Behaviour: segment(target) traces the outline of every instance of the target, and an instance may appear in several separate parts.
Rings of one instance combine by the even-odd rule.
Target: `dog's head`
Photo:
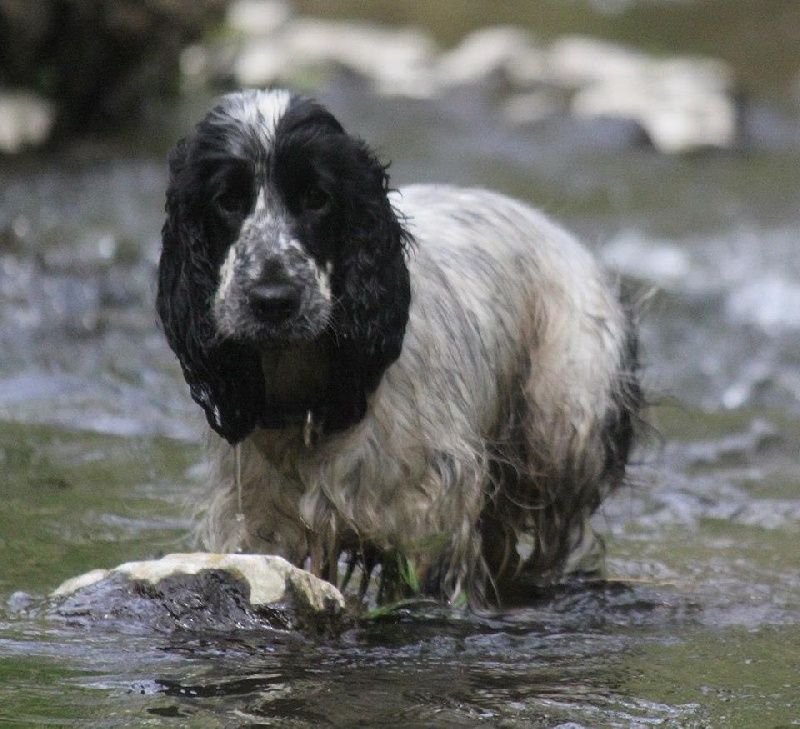
[[[258,425],[281,422],[265,389],[265,353],[313,345],[326,354],[330,376],[323,395],[313,394],[317,402],[303,404],[334,410],[332,421],[344,426],[363,415],[367,395],[376,388],[385,369],[399,356],[408,313],[410,290],[404,255],[408,237],[389,202],[387,170],[363,142],[347,134],[330,112],[311,100],[281,91],[251,91],[225,96],[171,153],[157,305],[168,341],[178,357],[193,398],[204,408],[210,426],[231,443],[239,442]]]

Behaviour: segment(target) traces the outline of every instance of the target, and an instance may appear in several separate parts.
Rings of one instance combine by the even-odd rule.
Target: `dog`
[[[211,431],[217,464],[201,532],[207,549],[276,553],[334,582],[340,562],[383,577],[383,583],[446,600],[467,600],[472,605],[505,604],[539,585],[559,580],[576,567],[574,555],[600,543],[586,522],[604,498],[624,483],[643,399],[638,377],[636,317],[591,254],[570,235],[530,206],[487,190],[428,185],[390,189],[387,167],[364,141],[348,133],[328,110],[312,99],[281,90],[251,90],[225,95],[170,153],[166,213],[158,275],[157,309],[167,340],[178,359],[193,399],[203,408]]]

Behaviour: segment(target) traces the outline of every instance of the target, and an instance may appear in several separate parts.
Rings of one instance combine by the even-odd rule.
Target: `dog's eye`
[[[232,222],[244,217],[250,210],[253,200],[254,188],[252,170],[248,167],[239,163],[239,165],[224,165],[209,179],[210,189],[213,191],[211,201],[215,213],[225,221]]]
[[[303,192],[300,200],[302,208],[307,211],[319,213],[324,211],[327,207],[330,201],[329,195],[320,187],[316,185],[309,185]]]
[[[218,212],[225,218],[233,218],[243,216],[248,212],[250,204],[250,196],[242,193],[243,192],[235,189],[230,189],[223,191],[214,198],[213,203]]]

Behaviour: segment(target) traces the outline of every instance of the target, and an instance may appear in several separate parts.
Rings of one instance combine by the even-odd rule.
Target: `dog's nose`
[[[253,309],[259,317],[276,323],[287,320],[299,309],[301,301],[301,290],[291,284],[283,282],[257,284],[249,290],[249,299]]]

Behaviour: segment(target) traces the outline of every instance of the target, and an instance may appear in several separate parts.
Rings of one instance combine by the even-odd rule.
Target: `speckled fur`
[[[591,255],[566,232],[525,204],[491,192],[442,186],[411,186],[390,195],[392,206],[414,243],[404,254],[411,285],[411,300],[399,355],[385,366],[358,421],[309,443],[299,422],[278,429],[255,426],[241,439],[243,530],[236,517],[239,508],[231,444],[213,435],[215,467],[201,538],[210,550],[276,553],[334,579],[340,554],[401,555],[414,565],[424,591],[450,600],[463,592],[474,606],[504,599],[526,585],[560,578],[570,567],[570,555],[586,536],[584,524],[602,500],[623,482],[641,401],[638,383],[635,327],[615,288]],[[305,275],[302,285],[316,287],[313,296],[331,302],[330,281]],[[222,276],[228,297],[237,283]],[[331,311],[342,303],[335,284]],[[339,265],[329,262],[327,270],[337,276]]]

